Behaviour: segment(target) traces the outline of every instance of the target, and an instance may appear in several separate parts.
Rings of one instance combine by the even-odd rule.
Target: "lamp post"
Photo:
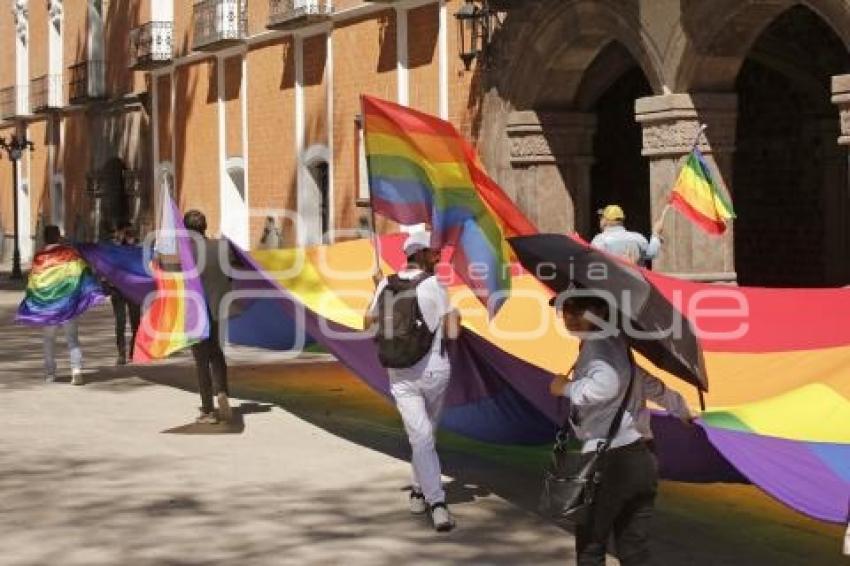
[[[486,50],[493,30],[491,20],[494,15],[494,11],[486,0],[481,1],[482,5],[478,6],[474,0],[466,0],[454,15],[458,23],[458,46],[460,51],[459,55],[464,64],[465,70],[470,71],[473,60],[479,57],[479,64],[485,63]]]
[[[11,279],[22,279],[22,275],[19,241],[19,221],[18,198],[18,161],[22,156],[24,149],[34,150],[34,146],[32,142],[26,139],[25,135],[19,137],[13,134],[8,141],[4,138],[0,137],[0,148],[6,151],[7,155],[13,166],[13,193],[14,237],[13,260]]]

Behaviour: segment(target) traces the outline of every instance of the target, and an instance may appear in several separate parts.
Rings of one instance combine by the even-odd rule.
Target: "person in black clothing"
[[[184,216],[184,224],[187,230],[196,232],[201,238],[193,238],[193,248],[200,272],[200,277],[205,296],[210,322],[209,337],[191,347],[195,361],[202,406],[197,422],[204,424],[214,424],[220,420],[229,421],[233,418],[228,398],[227,363],[221,346],[219,331],[221,319],[226,321],[226,313],[222,313],[222,302],[232,287],[232,281],[222,264],[222,257],[234,267],[237,263],[228,242],[217,238],[206,238],[207,221],[204,214],[197,210],[190,210]],[[218,400],[218,414],[214,411],[213,396]]]
[[[128,359],[132,360],[135,341],[141,318],[141,306],[128,299],[114,286],[104,281],[103,282],[109,293],[115,319],[115,325],[116,343],[118,352],[117,365],[125,365]],[[130,225],[125,223],[118,226],[113,232],[111,243],[124,246],[134,246],[138,244],[135,232]],[[126,327],[128,315],[130,321],[131,339],[129,349],[129,358],[126,340]]]

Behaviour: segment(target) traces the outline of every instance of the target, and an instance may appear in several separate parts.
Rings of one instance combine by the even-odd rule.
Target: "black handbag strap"
[[[613,420],[610,426],[605,442],[598,450],[603,451],[607,450],[610,446],[616,433],[619,429],[623,418],[626,406],[629,400],[636,372],[636,365],[630,349],[628,353],[630,364],[630,376],[626,391]]]

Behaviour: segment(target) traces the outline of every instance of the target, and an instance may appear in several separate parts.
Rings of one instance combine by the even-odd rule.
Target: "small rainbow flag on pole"
[[[160,227],[157,234],[156,253],[159,257],[150,262],[156,289],[153,299],[149,301],[141,320],[135,343],[133,360],[138,363],[166,357],[209,337],[209,317],[203,288],[198,274],[189,236],[184,226],[178,209],[163,185],[161,200]],[[156,263],[168,259],[173,260],[174,269],[167,269]]]
[[[60,325],[78,316],[91,307],[103,301],[106,295],[88,265],[74,248],[66,245],[56,245],[40,251],[34,255],[24,299],[20,304],[15,318],[16,322],[31,326],[43,326]]]
[[[511,285],[509,262],[513,256],[506,237],[533,234],[538,231],[495,182],[486,175],[472,147],[448,121],[370,96],[363,96],[364,130],[372,210],[403,224],[429,223],[432,228],[432,245],[436,248],[455,246],[452,261],[454,269],[488,309],[492,317],[507,298]]]
[[[672,190],[670,198],[670,204],[706,232],[713,235],[719,235],[725,232],[728,221],[736,217],[731,204],[713,179],[708,166],[698,148],[694,147],[687,159]]]

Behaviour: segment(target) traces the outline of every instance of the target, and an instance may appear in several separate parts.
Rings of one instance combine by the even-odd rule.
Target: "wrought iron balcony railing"
[[[105,81],[105,61],[90,60],[75,64],[69,67],[70,76],[69,83],[69,103],[74,104],[83,103],[90,100],[94,100],[105,98],[106,94]]]
[[[4,88],[0,91],[0,120],[12,119],[29,115],[28,85],[17,85]]]
[[[30,90],[30,106],[33,113],[40,113],[52,110],[60,109],[64,106],[63,101],[63,87],[62,76],[59,74],[48,74],[36,78],[31,81]]]
[[[333,12],[333,5],[331,0],[269,0],[269,20],[267,25],[268,29],[286,30],[293,29],[314,23],[330,20]]]
[[[167,21],[152,21],[132,30],[129,39],[129,68],[137,70],[149,70],[169,63],[172,59],[173,31],[173,22]]]
[[[241,43],[247,38],[247,21],[246,2],[242,0],[201,0],[193,5],[193,39],[192,46],[194,50],[213,51],[235,44]]]

